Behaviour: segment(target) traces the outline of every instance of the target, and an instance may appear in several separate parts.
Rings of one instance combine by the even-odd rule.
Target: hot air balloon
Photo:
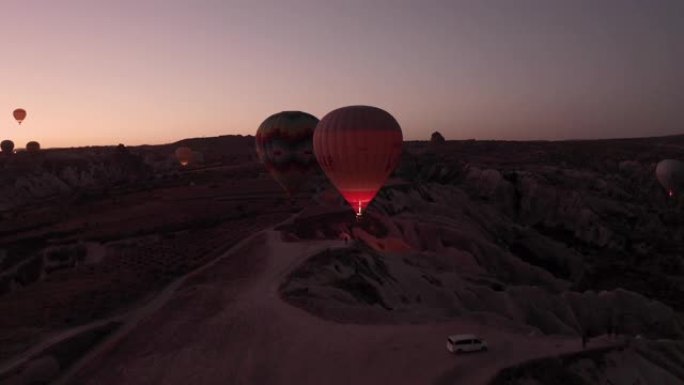
[[[40,149],[40,145],[38,142],[34,141],[31,141],[26,144],[26,151],[29,152],[38,152]]]
[[[440,132],[436,131],[431,134],[430,142],[433,144],[441,144],[445,143],[445,139]]]
[[[299,191],[302,186],[309,178],[312,172],[317,166],[313,151],[312,139],[318,120],[315,116],[301,111],[283,111],[270,116],[259,126],[255,138],[257,155],[271,175],[283,188],[290,197]]]
[[[314,133],[314,153],[326,175],[360,217],[399,162],[402,148],[403,138],[400,126],[393,116],[380,108],[368,106],[350,106],[333,110],[321,119]]]
[[[25,119],[27,114],[25,110],[20,108],[13,110],[13,115],[19,124],[21,124],[24,119]]]
[[[684,162],[671,159],[661,160],[657,165],[655,170],[656,178],[666,191],[668,196],[672,197],[676,194],[684,193]]]
[[[10,155],[12,154],[14,149],[14,145],[13,141],[9,140],[3,140],[0,144],[0,149],[4,155]]]
[[[182,166],[186,166],[192,162],[193,158],[193,152],[190,148],[186,147],[180,147],[175,150],[175,155],[177,159]]]

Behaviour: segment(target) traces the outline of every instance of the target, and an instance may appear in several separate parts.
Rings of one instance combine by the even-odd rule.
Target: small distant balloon
[[[25,119],[27,114],[25,110],[21,108],[18,108],[13,111],[13,117],[17,120],[18,124],[21,124],[24,119]]]
[[[10,140],[3,140],[0,144],[0,150],[3,154],[8,155],[12,154],[14,149],[14,142]]]
[[[35,141],[31,141],[26,144],[26,151],[29,152],[36,152],[40,151],[40,146],[39,142]]]
[[[262,122],[258,129],[255,137],[256,151],[259,158],[271,175],[283,188],[290,197],[297,193],[307,181],[317,166],[312,147],[313,134],[319,119],[312,115],[301,111],[283,111],[270,116]]]
[[[436,131],[431,134],[430,142],[433,144],[441,144],[445,143],[445,139],[441,133],[437,131]]]
[[[192,162],[193,158],[193,152],[190,148],[186,147],[180,147],[175,150],[175,155],[177,160],[182,166],[186,166]]]
[[[401,127],[393,116],[380,108],[368,106],[348,106],[331,111],[321,119],[314,133],[314,153],[321,167],[330,180],[356,212],[360,217],[399,162],[402,149],[403,139]]]
[[[684,162],[672,159],[667,159],[659,162],[656,167],[655,174],[658,181],[665,190],[669,197],[673,197],[677,194],[684,193]]]

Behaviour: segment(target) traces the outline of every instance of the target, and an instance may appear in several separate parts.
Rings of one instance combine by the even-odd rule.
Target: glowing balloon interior
[[[178,161],[182,166],[186,166],[189,164],[193,161],[193,152],[190,148],[186,147],[180,147],[176,149],[175,154],[176,158]]]
[[[391,114],[379,108],[367,106],[350,106],[334,110],[321,119],[314,133],[314,151],[320,165],[328,177],[355,211],[357,216],[361,216],[397,165],[402,151],[403,136],[400,126]]]

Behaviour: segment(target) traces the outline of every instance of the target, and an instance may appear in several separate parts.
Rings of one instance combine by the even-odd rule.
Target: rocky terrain
[[[186,140],[172,145],[53,150],[0,160],[0,215],[0,358],[5,364],[59,333],[93,324],[90,337],[67,355],[81,354],[118,327],[121,317],[150,300],[162,288],[221,254],[237,242],[303,209],[297,217],[276,229],[286,243],[343,242],[344,246],[321,251],[298,262],[275,286],[283,300],[317,318],[336,323],[396,327],[466,321],[494,329],[500,328],[532,338],[616,335],[620,338],[643,338],[639,346],[518,365],[495,380],[502,384],[556,384],[538,368],[562,367],[561,377],[579,376],[578,384],[629,384],[661,378],[682,382],[680,345],[654,341],[684,339],[684,199],[668,199],[653,177],[654,165],[663,158],[681,158],[684,153],[684,136],[673,137],[594,141],[538,142],[467,141],[407,142],[400,166],[360,222],[322,175],[315,177],[310,191],[291,204],[255,160],[252,137],[228,137]],[[172,158],[174,148],[184,144],[202,153],[203,162],[183,169]],[[613,367],[640,365],[646,361],[651,374],[624,375],[611,372]],[[38,361],[49,372],[55,363]],[[59,364],[63,371],[74,360]]]
[[[65,357],[56,357],[64,369],[67,358],[71,362],[94,343],[87,332],[99,338],[117,328],[121,318],[142,304],[175,279],[206,263],[248,235],[290,215],[296,207],[285,204],[279,186],[263,176],[259,166],[244,147],[244,138],[228,137],[209,141],[221,143],[213,150],[209,148],[206,163],[181,168],[172,157],[174,145],[130,148],[123,147],[46,150],[37,154],[21,153],[0,159],[0,290],[0,364],[10,364],[12,359],[65,333],[82,328],[86,334],[74,345],[69,338],[51,349],[71,350]],[[101,321],[106,321],[108,329],[99,333]],[[220,148],[230,156],[218,155]]]
[[[635,340],[629,348],[613,349],[601,349],[588,353],[563,355],[558,357],[536,360],[504,370],[493,380],[492,385],[539,385],[552,383],[574,385],[611,384],[651,384],[674,385],[684,383],[684,344],[680,341],[653,341]]]
[[[469,315],[535,329],[532,333],[599,336],[605,334],[682,339],[684,301],[684,213],[682,201],[668,199],[652,175],[659,159],[682,157],[684,137],[669,138],[582,142],[507,143],[503,142],[450,142],[442,145],[411,143],[396,176],[408,183],[393,183],[382,191],[362,224],[333,213],[302,221],[285,229],[292,240],[338,237],[349,232],[357,240],[349,250],[324,253],[313,258],[292,274],[280,291],[289,302],[321,316],[350,323],[423,323]]]

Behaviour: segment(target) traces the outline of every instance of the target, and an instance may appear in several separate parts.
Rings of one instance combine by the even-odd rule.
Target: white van
[[[460,335],[452,335],[447,338],[446,346],[447,350],[451,353],[465,352],[482,351],[487,351],[488,347],[486,341],[472,334],[464,334]]]

